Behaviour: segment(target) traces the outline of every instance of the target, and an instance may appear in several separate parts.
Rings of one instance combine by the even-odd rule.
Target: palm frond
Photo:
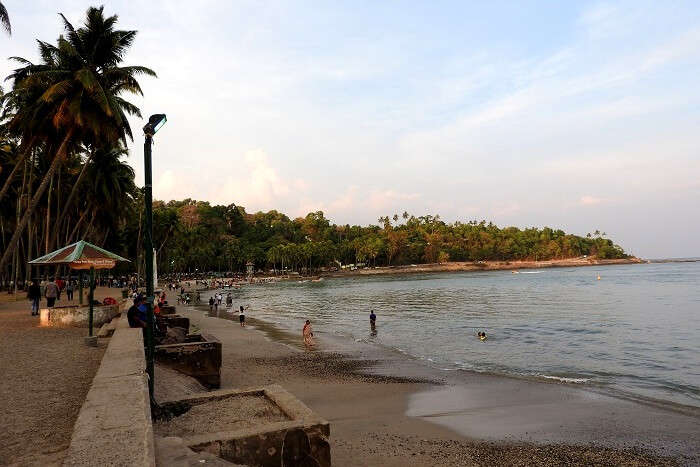
[[[11,35],[11,24],[9,19],[9,15],[4,5],[0,2],[0,23],[7,32],[7,33]]]

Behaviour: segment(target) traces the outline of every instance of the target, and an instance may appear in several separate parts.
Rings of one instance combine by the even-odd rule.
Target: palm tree
[[[87,171],[87,175],[91,182],[87,193],[88,209],[93,213],[93,217],[100,219],[99,225],[104,227],[103,238],[98,242],[103,244],[108,234],[118,229],[125,219],[128,212],[127,206],[132,205],[137,189],[134,182],[134,169],[120,159],[129,152],[120,146],[103,148],[95,151]]]
[[[0,24],[5,28],[9,35],[10,33],[11,35],[11,26],[8,13],[4,5],[0,2]]]
[[[15,58],[23,67],[14,71],[10,78],[14,79],[13,91],[7,93],[25,97],[22,104],[7,125],[22,134],[27,126],[39,124],[52,130],[48,137],[42,132],[42,138],[53,141],[57,147],[50,166],[16,229],[0,261],[1,271],[11,256],[28,221],[40,200],[58,166],[71,149],[82,143],[98,146],[111,145],[133,139],[126,114],[141,117],[139,109],[121,97],[122,93],[143,94],[136,77],[140,75],[156,76],[152,70],[139,66],[119,66],[136,36],[136,31],[115,30],[117,16],[104,17],[103,7],[87,9],[85,25],[77,29],[61,14],[67,36],[60,36],[55,46],[39,40],[39,47],[42,63],[36,65],[23,58]]]

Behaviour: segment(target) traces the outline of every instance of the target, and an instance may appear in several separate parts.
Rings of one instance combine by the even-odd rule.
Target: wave
[[[581,384],[586,383],[592,379],[588,378],[581,378],[563,377],[548,375],[537,375],[537,376],[545,379],[554,380],[566,383]]]

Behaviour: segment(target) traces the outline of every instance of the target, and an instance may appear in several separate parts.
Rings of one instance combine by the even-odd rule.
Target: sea
[[[320,281],[291,280],[261,285],[246,286],[233,290],[234,305],[249,305],[248,316],[300,334],[305,319],[311,319],[316,334],[327,335],[391,350],[439,370],[481,372],[586,386],[641,398],[700,407],[700,262],[661,263],[503,271],[456,272],[324,278]],[[372,309],[377,316],[376,333],[370,330],[369,315]],[[479,331],[486,331],[487,339],[483,341],[476,336]]]

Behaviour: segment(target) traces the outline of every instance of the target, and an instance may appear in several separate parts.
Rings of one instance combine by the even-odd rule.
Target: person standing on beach
[[[53,280],[45,286],[44,294],[47,300],[47,308],[53,308],[56,300],[59,295],[59,289],[57,284]]]
[[[314,344],[313,337],[313,333],[310,320],[306,320],[306,322],[304,326],[302,331],[304,344],[308,348],[313,348]]]
[[[373,310],[371,310],[369,318],[370,322],[371,331],[374,332],[376,332],[376,316]]]
[[[213,296],[211,296],[209,300],[209,305],[210,311],[213,311],[215,301]]]
[[[240,325],[241,327],[245,327],[245,319],[244,308],[245,307],[241,306],[239,308],[239,319]]]
[[[34,279],[28,289],[28,293],[27,297],[31,302],[32,311],[31,315],[35,316],[39,315],[39,310],[41,295],[41,291],[39,286]]]
[[[69,301],[73,301],[73,292],[74,290],[73,281],[69,279],[67,283],[65,288],[66,292],[66,296]]]

